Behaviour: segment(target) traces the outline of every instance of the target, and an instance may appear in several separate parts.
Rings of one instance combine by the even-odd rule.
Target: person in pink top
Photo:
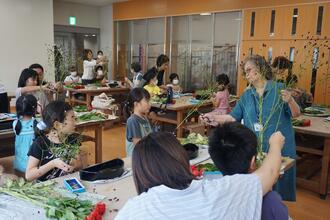
[[[230,112],[229,99],[229,95],[230,95],[228,90],[229,82],[230,84],[229,77],[225,74],[221,74],[217,76],[216,79],[218,86],[218,91],[215,95],[215,98],[212,100],[215,107],[215,108],[212,112],[212,113],[217,114],[227,114]]]

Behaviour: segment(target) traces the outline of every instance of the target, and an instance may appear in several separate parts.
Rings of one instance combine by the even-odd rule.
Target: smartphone
[[[77,193],[85,192],[86,190],[84,186],[82,184],[77,178],[69,178],[64,180],[64,185],[70,192]]]

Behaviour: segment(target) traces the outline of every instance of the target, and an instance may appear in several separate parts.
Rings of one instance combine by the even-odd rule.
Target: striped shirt
[[[142,220],[155,219],[159,220],[164,219],[170,219],[209,220],[218,219],[239,220],[243,219],[250,220],[256,220],[261,218],[262,194],[262,186],[258,177],[254,174],[249,174],[245,175],[240,175],[226,176],[222,178],[210,180],[193,180],[190,186],[183,190],[172,189],[162,185],[151,188],[149,191],[129,200],[116,216],[116,220],[144,219]]]

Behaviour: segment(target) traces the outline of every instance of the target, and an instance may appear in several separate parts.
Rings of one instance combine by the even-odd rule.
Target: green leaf
[[[76,218],[72,211],[71,211],[67,209],[65,213],[65,218],[68,220],[75,220]]]
[[[24,178],[19,178],[18,182],[18,186],[21,187],[23,187],[25,183],[25,182]]]
[[[49,218],[50,217],[55,217],[55,213],[56,211],[55,207],[51,207],[48,211]]]
[[[6,187],[9,188],[11,188],[13,184],[13,180],[11,179],[7,179],[6,183]]]

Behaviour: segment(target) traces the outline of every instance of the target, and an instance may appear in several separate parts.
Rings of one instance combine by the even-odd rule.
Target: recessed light
[[[208,16],[212,14],[207,12],[206,12],[204,13],[200,13],[200,15],[204,16]]]
[[[84,35],[85,37],[89,37],[89,35]]]
[[[91,36],[95,37],[97,35],[94,34]]]

